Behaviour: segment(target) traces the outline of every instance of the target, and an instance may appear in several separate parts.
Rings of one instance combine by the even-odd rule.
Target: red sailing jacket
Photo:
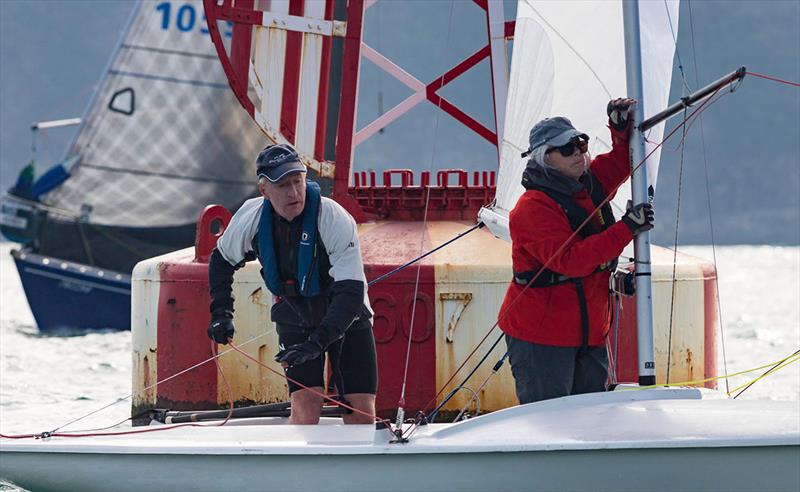
[[[509,216],[509,228],[512,241],[512,259],[515,272],[532,271],[536,272],[552,257],[547,269],[571,277],[583,277],[589,321],[589,346],[603,345],[610,326],[610,314],[608,289],[609,271],[595,272],[599,265],[617,258],[633,237],[628,227],[621,220],[602,232],[585,238],[577,234],[557,256],[556,253],[574,232],[561,206],[543,192],[536,190],[527,190],[520,198]],[[499,326],[507,335],[533,343],[556,346],[579,347],[582,342],[582,324],[575,283],[568,282],[549,287],[525,288],[512,280],[507,290],[500,312]],[[611,128],[612,150],[593,159],[590,165],[592,172],[605,190],[613,190],[630,172],[627,133],[617,131]],[[590,214],[596,208],[587,190],[582,189],[571,197]],[[592,219],[600,226],[596,213]]]

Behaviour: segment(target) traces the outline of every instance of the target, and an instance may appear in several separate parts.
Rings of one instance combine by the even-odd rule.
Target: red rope
[[[240,349],[231,342],[230,343],[231,348],[253,362],[273,373],[282,376],[287,380],[334,404],[371,418],[376,422],[381,422],[389,428],[391,428],[387,425],[391,422],[377,416],[353,407],[335,399],[321,392],[315,390],[299,382],[285,374],[285,372],[280,372],[264,364],[260,361]]]
[[[201,365],[213,359],[217,368],[225,383],[227,389],[229,405],[229,412],[225,419],[220,423],[209,424],[187,423],[168,426],[161,426],[153,428],[111,432],[78,433],[68,432],[46,432],[14,435],[0,434],[0,438],[11,439],[27,439],[32,438],[36,439],[50,437],[86,437],[113,436],[162,431],[183,427],[201,427],[224,426],[230,419],[233,413],[234,406],[232,388],[219,363],[219,355],[216,351],[217,345],[211,341],[212,357],[201,363]],[[377,416],[343,403],[308,387],[291,378],[285,374],[263,364],[230,342],[232,349],[264,368],[335,404],[371,418],[375,421],[383,423],[386,427],[390,429],[390,422]]]
[[[777,82],[796,87],[800,87],[800,83],[785,80],[770,76],[748,71],[746,74],[758,77]]]
[[[232,389],[219,364],[218,357],[216,350],[216,345],[212,340],[211,345],[213,359],[226,385],[230,402],[228,415],[222,422],[210,424],[187,423],[126,431],[83,433],[57,432],[44,432],[36,434],[31,434],[9,435],[0,434],[0,438],[13,439],[18,439],[33,438],[37,439],[51,437],[86,437],[115,436],[147,433],[151,432],[164,431],[184,427],[215,427],[224,426],[231,418],[233,411],[233,398]]]

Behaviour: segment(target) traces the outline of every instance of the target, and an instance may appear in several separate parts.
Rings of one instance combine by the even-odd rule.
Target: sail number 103
[[[208,34],[207,23],[207,19],[205,13],[201,12],[199,16],[197,10],[193,4],[186,3],[176,9],[173,16],[173,6],[171,2],[163,2],[156,5],[155,10],[162,14],[161,19],[161,27],[163,30],[176,29],[181,32],[187,33],[193,31],[196,27],[203,34]],[[226,22],[226,28],[222,30],[222,34],[226,37],[231,37],[233,22]]]

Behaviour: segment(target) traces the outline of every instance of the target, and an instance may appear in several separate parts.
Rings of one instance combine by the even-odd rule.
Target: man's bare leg
[[[371,416],[375,415],[375,395],[366,393],[353,393],[344,395],[352,407],[366,413],[367,415],[356,412],[344,415],[343,420],[345,424],[370,424],[374,423],[374,418]]]
[[[323,387],[312,387],[307,389],[301,389],[293,392],[290,397],[291,407],[291,413],[289,423],[299,425],[314,425],[319,423],[323,401],[323,397],[319,396],[323,391]]]

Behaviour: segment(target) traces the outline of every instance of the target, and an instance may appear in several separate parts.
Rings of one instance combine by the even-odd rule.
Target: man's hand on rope
[[[323,346],[316,340],[309,339],[307,341],[289,346],[280,350],[275,356],[275,361],[279,362],[285,368],[303,364],[320,356],[325,350]]]
[[[225,310],[217,310],[212,313],[212,320],[207,330],[207,334],[209,338],[217,343],[225,345],[233,338],[235,331],[235,327],[232,320],[233,314],[231,311]]]

